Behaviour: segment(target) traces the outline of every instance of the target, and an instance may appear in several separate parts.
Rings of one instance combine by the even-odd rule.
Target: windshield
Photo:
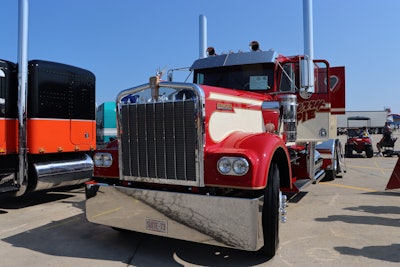
[[[242,90],[249,90],[253,91],[268,90],[273,88],[274,76],[274,63],[264,63],[262,64],[237,65],[195,70],[194,83],[202,85],[207,85],[228,88]]]

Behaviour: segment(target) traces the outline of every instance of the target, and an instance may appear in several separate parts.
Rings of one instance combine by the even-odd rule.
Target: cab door
[[[341,114],[345,114],[345,68],[343,67],[331,67],[330,70],[330,89],[331,109],[331,113],[335,115]]]
[[[329,139],[334,129],[336,134],[336,128],[334,128],[332,121],[333,120],[331,112],[331,100],[329,88],[330,80],[328,79],[329,75],[329,66],[327,62],[323,60],[314,60],[314,93],[309,93],[299,90],[297,94],[298,107],[297,110],[297,142],[312,142],[325,141]]]

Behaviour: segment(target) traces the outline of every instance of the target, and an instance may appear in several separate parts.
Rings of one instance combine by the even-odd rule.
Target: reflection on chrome
[[[87,217],[89,221],[102,224],[110,225],[114,227],[197,242],[215,245],[232,247],[245,250],[257,250],[263,246],[261,220],[262,198],[250,199],[231,198],[149,190],[111,186],[100,186],[94,196],[87,199],[86,203]]]

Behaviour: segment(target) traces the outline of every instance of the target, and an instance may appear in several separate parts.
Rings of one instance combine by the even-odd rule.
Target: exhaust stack
[[[204,58],[206,57],[207,41],[207,20],[205,16],[204,15],[200,15],[199,18],[199,58]]]
[[[303,77],[302,81],[307,81],[302,85],[306,88],[309,93],[314,93],[314,68],[313,61],[314,57],[313,40],[313,19],[312,0],[303,0],[303,13],[304,43],[304,52],[305,58],[303,64],[304,64],[303,71],[302,75],[306,75],[308,77]]]
[[[18,63],[18,145],[19,161],[18,176],[17,178],[20,188],[16,195],[22,195],[26,191],[27,183],[26,179],[27,175],[27,134],[26,121],[27,101],[28,79],[28,58],[27,54],[28,48],[28,0],[19,0],[19,32]]]

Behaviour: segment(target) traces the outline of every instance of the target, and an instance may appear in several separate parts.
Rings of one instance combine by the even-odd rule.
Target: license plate
[[[146,230],[162,233],[167,233],[167,221],[163,220],[154,219],[148,218],[146,218],[145,222]]]

